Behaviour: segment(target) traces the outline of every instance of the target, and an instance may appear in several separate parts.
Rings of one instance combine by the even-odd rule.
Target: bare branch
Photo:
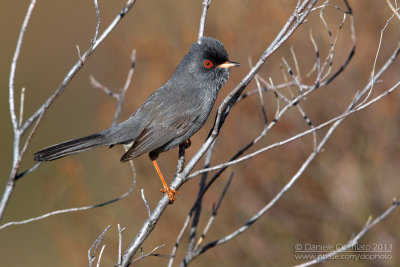
[[[200,220],[200,216],[202,211],[202,202],[206,191],[205,188],[208,173],[204,173],[201,178],[199,185],[197,200],[196,201],[189,213],[192,218],[193,216],[192,224],[190,228],[190,232],[189,234],[190,236],[186,254],[185,259],[190,258],[194,250],[196,235],[198,225]],[[204,161],[204,165],[205,167],[210,165],[211,160],[213,153],[215,145],[215,141],[211,146],[209,150],[207,152],[206,157]]]
[[[105,234],[109,229],[111,226],[112,225],[108,225],[105,229],[98,237],[93,243],[89,250],[88,249],[88,253],[89,267],[93,267],[93,263],[96,257],[95,255],[97,251],[103,240],[103,238]],[[98,263],[100,260],[100,259],[103,249],[102,250],[100,254]],[[103,247],[104,249],[104,246]]]
[[[119,266],[121,265],[122,257],[121,258],[122,252],[122,234],[125,229],[125,227],[121,229],[120,224],[118,224],[118,238],[119,236],[118,240],[119,242],[118,251],[118,258],[117,265]]]
[[[99,267],[100,265],[102,255],[104,250],[106,246],[107,245],[103,245],[98,258],[97,265],[95,266]]]
[[[195,203],[192,207],[190,211],[178,236],[174,246],[171,253],[171,257],[169,262],[168,267],[172,267],[173,262],[175,258],[176,252],[179,246],[182,239],[184,233],[189,225],[190,220],[194,215],[195,212],[199,212],[201,209],[201,202],[204,195],[206,191],[204,185],[207,178],[207,174],[204,174],[200,182],[199,186],[198,195]],[[215,147],[216,141],[215,141],[207,152],[206,157],[204,161],[204,167],[209,167],[213,153]],[[190,240],[190,245],[187,250],[187,254],[190,254],[194,244],[195,234],[192,234]],[[195,223],[192,222],[192,227],[191,231],[195,231],[197,226],[197,222]],[[183,164],[180,168],[180,170],[177,174],[181,172],[183,168]],[[197,216],[197,221],[199,218]],[[196,219],[194,217],[193,221]]]
[[[9,94],[10,111],[14,132],[13,161],[10,175],[0,202],[0,221],[3,216],[5,209],[13,191],[16,179],[22,160],[39,125],[42,119],[49,107],[54,101],[63,91],[69,83],[83,66],[89,56],[94,52],[97,47],[109,34],[115,27],[122,18],[133,6],[136,0],[128,0],[122,10],[100,37],[97,39],[100,22],[100,13],[97,0],[94,1],[97,19],[95,33],[90,47],[75,64],[70,70],[56,90],[45,102],[23,125],[19,126],[17,120],[15,112],[14,93],[14,79],[16,66],[25,31],[35,5],[36,1],[32,0],[22,25],[11,67],[9,79]],[[27,138],[26,139],[22,149],[20,150],[21,141],[22,137],[28,129],[35,121],[35,123]],[[31,170],[37,167],[31,167]],[[21,174],[18,178],[22,178]]]
[[[330,124],[340,120],[376,102],[385,96],[397,89],[398,84],[396,84],[386,91],[362,106],[363,108],[359,109],[361,106],[355,109],[350,110],[330,120],[323,123],[318,126],[304,132],[291,137],[285,140],[275,143],[257,151],[251,154],[250,158],[256,156],[257,154],[285,144],[299,138],[314,132],[316,130],[318,130]],[[224,169],[229,166],[237,163],[245,159],[250,159],[245,156],[241,158],[242,160],[236,159],[237,157],[234,157],[236,160],[230,160],[229,162],[225,163],[212,167],[197,171],[189,175],[188,179],[206,172],[213,171],[219,169]],[[397,57],[400,51],[400,41],[398,45],[392,54],[377,73],[376,71],[375,80],[379,78],[389,67],[394,61]],[[269,126],[269,128],[273,125],[276,120],[291,106],[298,102],[301,96],[297,96],[290,104],[283,108],[280,114]],[[371,80],[358,95],[354,103],[357,102],[360,97],[365,94],[372,84]],[[340,69],[345,68],[343,67],[348,64],[349,57],[344,64]],[[304,93],[303,97],[312,92],[309,90]]]
[[[48,108],[58,95],[62,93],[62,92],[70,81],[83,66],[79,60],[70,70],[66,76],[63,81],[56,90],[52,96],[51,95],[42,107],[41,107],[27,120],[22,128],[22,131],[25,132],[32,124],[35,120],[42,116],[41,114]],[[128,0],[125,5],[119,13],[110,24],[104,31],[96,40],[91,49],[86,51],[83,55],[83,58],[85,58],[86,54],[92,54],[96,49],[104,40],[114,29],[121,20],[131,9],[136,2],[136,0]]]
[[[78,57],[81,63],[83,63],[84,62],[82,57],[79,45],[76,45],[76,46]]]
[[[259,94],[260,104],[261,102],[261,108],[264,120],[265,127],[267,127],[268,121],[268,119],[266,113],[264,101],[263,96],[262,89],[259,81],[258,74],[257,76],[256,74],[255,79],[257,86]],[[277,107],[279,110],[279,102],[278,100]],[[250,68],[251,66],[252,65],[250,61]],[[272,83],[272,80],[271,81]]]
[[[141,191],[141,195],[144,202],[147,210],[148,212],[148,216],[152,215],[151,214],[151,210],[149,204],[149,203],[144,194],[144,190],[142,187]]]
[[[207,13],[208,9],[211,4],[212,0],[204,0],[202,4],[203,6],[203,8],[200,20],[200,24],[198,36],[198,43],[200,43],[202,38],[204,34],[204,30],[206,18]]]
[[[299,6],[298,10],[295,10],[275,39],[265,51],[255,65],[236,87],[227,95],[218,109],[218,110],[213,129],[209,138],[207,139],[199,150],[187,164],[184,171],[183,170],[184,177],[191,171],[218,135],[221,128],[232,107],[252,79],[264,64],[265,60],[281,45],[285,42],[298,27],[302,24],[316,2],[316,0],[304,0]]]
[[[113,92],[104,85],[98,81],[91,75],[90,78],[90,83],[92,86],[93,87],[102,91],[109,96],[110,96],[114,98],[118,101],[120,100],[119,95],[119,94]]]
[[[305,19],[315,4],[315,0],[306,0],[299,4],[298,8],[289,19],[282,30],[275,39],[273,43],[268,47],[259,60],[237,87],[230,92],[219,107],[213,130],[210,135],[198,151],[186,165],[182,173],[178,174],[173,181],[171,187],[177,190],[186,181],[189,173],[215,140],[232,106],[237,100],[250,81],[257,73],[268,57],[298,28]],[[124,266],[128,266],[133,256],[137,251],[143,242],[152,231],[154,229],[154,225],[158,220],[168,205],[168,200],[166,196],[163,196],[153,211],[151,215],[145,222],[136,236],[125,252],[122,265]]]
[[[339,124],[343,121],[345,117],[342,117],[335,122],[327,132],[322,140],[318,146],[316,150],[314,150],[303,164],[296,173],[291,179],[277,195],[265,206],[258,212],[245,224],[237,230],[226,236],[215,241],[209,243],[199,250],[194,253],[193,257],[197,257],[199,255],[212,247],[222,244],[234,238],[238,235],[245,231],[256,221],[284,195],[293,185],[305,170],[320,152],[327,141]],[[370,82],[366,87],[361,93],[357,93],[357,97],[355,97],[346,110],[343,114],[349,114],[354,113],[359,107],[358,105],[355,109],[355,104],[358,99],[368,92],[368,89],[371,84]],[[365,103],[363,106],[364,108],[373,103],[377,101],[383,97],[389,94],[394,90],[400,86],[400,82],[397,82],[394,86],[389,89],[369,102]],[[397,48],[394,55],[397,56]],[[391,58],[387,61],[391,63]]]
[[[302,117],[306,122],[311,129],[315,128],[314,127],[311,121],[304,111],[302,107],[299,102],[295,102],[295,105],[297,109]],[[320,67],[319,56],[318,47],[311,35],[312,41],[314,45],[315,51],[316,49],[317,60],[316,67],[317,65],[318,76],[315,82],[317,85],[320,81],[319,77],[320,75]],[[285,64],[290,71],[288,71],[289,73],[292,77],[294,81],[294,84],[298,86],[300,94],[302,94],[302,89],[301,91],[302,86],[299,81],[293,74],[293,73],[287,63],[286,60],[283,60]],[[287,87],[292,99],[296,98],[291,89],[290,83],[289,83],[286,75],[282,68],[282,72],[285,82],[288,86]],[[316,131],[313,131],[313,140],[314,150],[316,150],[317,142],[317,140]],[[285,97],[283,95],[279,94],[283,100],[287,102],[289,104],[291,104],[291,101]],[[279,116],[279,111],[278,109],[276,116],[275,114],[275,118]]]
[[[300,80],[302,76],[301,75],[299,66],[297,58],[295,53],[293,45],[292,47],[291,45],[290,50],[293,60],[294,61],[297,74],[297,75],[299,78]]]
[[[353,114],[377,102],[384,97],[390,94],[400,86],[400,81],[393,86],[387,90],[383,93],[372,99],[363,105],[345,112],[344,113],[321,124],[303,132],[286,139],[265,147],[255,152],[234,160],[208,168],[203,169],[195,172],[189,175],[188,174],[188,178],[192,178],[203,173],[212,171],[227,167],[252,158],[261,153],[269,150],[276,147],[281,146],[309,134],[315,132],[313,131],[319,130],[335,122],[340,121]]]
[[[25,91],[25,87],[24,86],[21,90],[20,102],[20,106],[19,117],[18,127],[21,127],[23,118],[24,108]]]
[[[291,188],[294,183],[301,175],[307,167],[312,161],[318,153],[317,151],[313,151],[297,172],[292,178],[276,196],[266,205],[253,216],[253,217],[237,230],[228,235],[224,237],[214,241],[207,244],[203,247],[198,250],[193,256],[194,258],[203,253],[207,250],[211,248],[227,242],[231,240],[248,229],[251,225],[255,222],[268,210]]]
[[[225,186],[216,205],[215,204],[212,210],[212,215],[206,225],[194,249],[195,252],[204,239],[207,233],[217,214],[220,206],[225,195],[228,189],[230,184],[233,177],[233,173],[232,173],[228,180],[228,181]]]
[[[126,93],[130,85],[134,71],[135,66],[136,62],[136,51],[135,48],[132,52],[130,59],[130,67],[124,86],[121,88],[119,93],[115,93],[99,82],[92,76],[90,76],[90,82],[93,87],[99,89],[109,96],[113,97],[117,102],[117,106],[113,121],[112,126],[114,126],[118,123],[118,119],[120,115],[125,96]]]
[[[141,195],[146,207],[148,216],[138,232],[122,254],[122,234],[125,228],[118,227],[118,256],[116,266],[128,266],[149,256],[169,257],[168,267],[172,267],[179,247],[186,247],[181,265],[185,266],[207,250],[230,241],[246,231],[285,195],[308,169],[330,139],[337,128],[347,117],[370,106],[400,87],[400,81],[390,81],[392,86],[387,86],[388,80],[381,84],[386,86],[381,94],[373,98],[379,77],[390,67],[400,52],[400,44],[379,70],[377,60],[383,50],[383,34],[393,17],[398,15],[397,2],[395,7],[387,0],[393,14],[382,30],[370,79],[363,89],[347,88],[355,93],[350,97],[348,106],[335,115],[316,126],[312,122],[313,114],[309,117],[306,98],[335,80],[347,67],[354,55],[356,40],[352,11],[347,0],[343,0],[345,8],[333,4],[328,0],[324,0],[322,5],[316,6],[317,0],[296,0],[297,4],[292,14],[274,40],[259,57],[255,65],[250,64],[250,70],[223,100],[216,113],[214,123],[207,138],[198,151],[185,163],[185,145],[179,146],[179,154],[174,178],[170,187],[176,189],[192,178],[201,174],[197,198],[184,221],[170,255],[162,255],[154,252],[165,245],[158,246],[148,253],[143,253],[143,244],[155,228],[160,218],[169,205],[169,198],[163,195],[152,211],[142,188]],[[275,196],[265,201],[264,205],[244,222],[230,233],[215,237],[215,241],[204,244],[206,235],[213,224],[231,180],[231,176],[219,198],[218,203],[214,204],[204,229],[199,228],[200,217],[206,209],[202,201],[207,191],[228,167],[254,158],[264,152],[280,147],[311,134],[313,139],[308,156],[301,164],[295,172],[290,175],[282,188],[278,189]],[[82,54],[77,46],[79,60],[66,76],[54,93],[28,120],[23,123],[23,112],[24,92],[21,92],[21,101],[19,119],[15,111],[14,96],[10,97],[10,107],[11,119],[14,125],[13,113],[15,118],[14,136],[14,165],[0,207],[0,220],[4,211],[1,207],[6,205],[16,180],[35,170],[41,164],[38,163],[23,172],[19,171],[21,161],[40,122],[50,105],[66,87],[70,81],[83,65],[102,39],[115,21],[119,21],[136,1],[127,1],[125,8],[99,37],[100,19],[100,11],[97,0],[93,0],[96,12],[96,29],[89,48]],[[304,23],[311,11],[319,12],[320,20],[316,19],[326,31],[324,37],[327,42],[326,46],[314,38],[310,29],[309,44],[311,51],[315,53],[310,70],[301,70],[301,57],[297,57],[294,47],[290,47],[291,58],[283,59],[282,65],[288,71],[281,71],[285,82],[275,85],[272,78],[264,80],[259,73],[266,60]],[[211,158],[221,130],[231,111],[238,102],[243,100],[254,101],[256,105],[260,102],[263,118],[262,125],[254,125],[262,129],[255,137],[251,136],[244,147],[234,151],[233,155],[211,165]],[[294,108],[295,115],[300,115],[307,124],[306,129],[299,130],[299,133],[288,138],[255,148],[264,137]],[[117,100],[117,104],[113,125],[117,123],[123,105],[125,94],[130,85],[135,66],[135,50],[131,57],[131,65],[123,87],[118,90],[111,90],[91,76],[91,85]],[[369,220],[359,234],[348,242],[344,248],[325,255],[322,260],[304,263],[299,266],[306,266],[324,261],[334,255],[354,246],[363,235],[388,215],[400,204],[395,200],[390,208],[373,221]],[[93,244],[88,253],[89,265],[92,266],[98,253],[97,267],[99,266],[105,247],[101,243],[108,226]],[[350,50],[347,57],[339,65],[336,61],[336,55],[342,56],[337,45],[341,43],[341,37],[350,31],[351,41],[347,39],[343,41],[350,44]],[[12,222],[0,226],[1,230],[13,224],[20,224],[41,219],[55,214],[93,208],[98,205],[56,211],[31,219],[20,222]],[[207,13],[212,1],[203,0],[198,36],[198,43],[204,34]],[[327,14],[328,8],[332,8],[339,12],[338,22],[335,23],[336,31]],[[276,110],[267,110],[274,116],[272,121],[268,122],[266,108],[271,101]],[[243,92],[254,77],[256,87],[252,91]],[[192,172],[204,155],[205,159],[202,169]],[[133,174],[133,184],[129,194],[135,186],[136,172],[132,161],[130,161]],[[182,244],[184,233],[188,234],[187,244]],[[259,100],[246,97],[258,94]],[[21,138],[32,127],[29,136]],[[21,140],[27,140],[21,151]],[[208,177],[210,171],[217,171],[212,176]],[[269,102],[263,103],[266,98],[270,97]],[[104,203],[108,204],[117,200],[113,200]]]
[[[183,235],[185,232],[189,224],[190,220],[192,216],[189,214],[186,218],[184,223],[177,237],[177,239],[171,253],[171,257],[168,264],[168,267],[172,267],[173,262],[175,258],[176,252],[179,246],[182,239]]]
[[[118,103],[113,122],[112,126],[115,126],[117,123],[122,109],[122,105],[124,101],[125,95],[130,85],[134,71],[136,62],[136,52],[135,48],[132,52],[130,60],[130,68],[124,85],[123,88],[121,88],[119,95],[119,99]]]
[[[36,162],[32,167],[27,170],[20,173],[15,177],[15,181],[16,181],[22,177],[36,170],[43,162]]]
[[[23,131],[17,121],[15,110],[14,87],[16,67],[20,52],[24,36],[26,30],[32,13],[36,3],[36,0],[31,0],[30,4],[21,27],[11,65],[9,79],[9,107],[11,119],[13,127],[14,136],[13,149],[13,158],[11,172],[3,194],[0,203],[0,222],[2,218],[5,210],[5,209],[13,191],[15,183],[15,177],[18,171],[19,163],[21,157],[20,148],[20,144]]]
[[[94,0],[94,3],[96,15],[96,23],[95,32],[94,36],[92,40],[92,50],[97,40],[100,26],[101,19],[100,14],[100,9],[98,4],[98,0]]]
[[[397,17],[399,20],[400,18],[400,14],[398,12],[399,10],[397,6],[397,0],[395,0],[395,8],[391,2],[391,0],[386,0],[386,1],[388,5],[392,11]]]
[[[133,192],[134,188],[135,188],[135,184],[133,183],[130,189],[126,192],[120,196],[111,200],[93,205],[91,205],[80,207],[71,208],[53,211],[39,216],[24,220],[20,221],[15,221],[6,223],[0,226],[0,230],[13,225],[19,225],[28,223],[40,220],[54,215],[66,213],[73,212],[81,211],[95,208],[104,206],[113,203],[122,199],[126,197]]]
[[[165,246],[165,244],[161,244],[163,245],[160,245],[154,248],[153,250],[146,254],[143,254],[137,258],[133,260],[133,263],[143,259],[150,256],[155,256],[167,258],[171,257],[169,255],[165,255],[159,254],[154,253],[155,251],[164,246]]]
[[[380,53],[382,42],[383,36],[389,24],[392,20],[394,17],[395,13],[393,13],[391,17],[387,20],[385,26],[381,29],[379,42],[377,51],[375,57],[371,74],[371,88],[370,86],[367,96],[357,105],[359,106],[363,105],[369,98],[371,95],[374,88],[375,82],[375,70],[378,57]]]
[[[22,44],[26,30],[34,8],[36,4],[36,0],[31,0],[31,1],[26,14],[20,30],[17,43],[12,61],[11,66],[9,78],[9,105],[11,120],[13,125],[14,133],[15,135],[19,127],[18,126],[16,115],[15,113],[14,90],[14,85],[16,68]],[[14,150],[14,162],[19,155],[15,155],[15,148]]]

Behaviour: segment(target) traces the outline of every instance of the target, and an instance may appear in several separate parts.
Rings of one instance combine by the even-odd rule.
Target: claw
[[[181,194],[177,191],[167,186],[162,189],[160,189],[160,192],[164,192],[167,193],[169,199],[169,203],[172,204],[175,200],[175,194],[178,195],[179,195]]]

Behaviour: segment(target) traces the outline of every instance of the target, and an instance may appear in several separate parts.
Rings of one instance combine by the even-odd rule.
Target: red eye
[[[212,61],[210,60],[204,60],[203,63],[204,67],[208,69],[212,67],[213,65]]]

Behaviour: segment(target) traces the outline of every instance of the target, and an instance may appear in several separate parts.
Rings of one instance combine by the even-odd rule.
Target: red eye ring
[[[203,66],[208,69],[212,68],[213,66],[213,64],[211,60],[204,60],[203,62]]]

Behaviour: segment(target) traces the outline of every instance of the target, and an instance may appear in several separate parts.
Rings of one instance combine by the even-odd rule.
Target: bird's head
[[[219,89],[223,86],[229,77],[229,69],[232,67],[241,65],[238,63],[229,61],[227,52],[223,45],[219,40],[209,37],[202,37],[200,43],[193,43],[190,48],[189,52],[182,62],[186,72],[189,71],[193,77],[200,79],[202,83],[206,83],[215,86]]]

